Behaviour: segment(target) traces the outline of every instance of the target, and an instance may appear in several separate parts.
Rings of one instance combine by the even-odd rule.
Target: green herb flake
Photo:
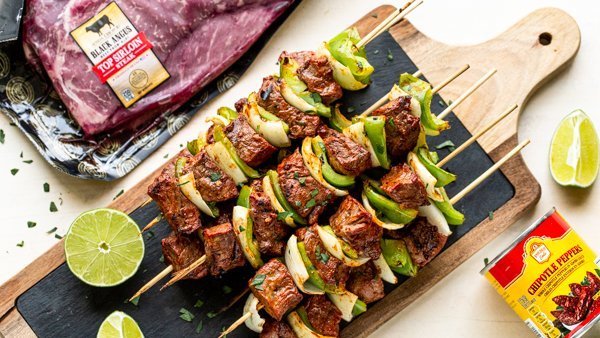
[[[204,305],[204,301],[203,301],[199,299],[198,299],[194,305],[195,308],[200,308]]]
[[[0,143],[3,144],[5,143],[5,133],[2,128],[1,130],[0,128]]]
[[[28,228],[32,228],[36,226],[37,224],[37,223],[32,221],[28,221],[27,224]]]
[[[299,201],[295,201],[295,205],[298,207],[299,207],[303,204]]]
[[[232,292],[232,288],[227,285],[224,285],[222,288],[223,293],[226,294],[230,294]]]
[[[178,187],[179,185],[179,187],[187,184],[191,182],[189,181],[185,181],[185,182],[177,184]]]
[[[168,153],[164,155],[163,158],[166,159],[170,156],[169,155]]]
[[[163,263],[164,263],[164,255],[161,255],[161,257],[159,259],[160,262]]]
[[[282,211],[284,212],[279,212],[277,215],[277,220],[283,221],[289,217],[292,216],[293,213],[290,211]]]
[[[395,123],[393,119],[389,118],[391,119],[388,119],[388,124],[393,127],[395,127]]]
[[[371,18],[372,17],[376,19],[378,18],[378,14],[374,13],[375,14],[371,14]]]
[[[218,314],[218,313],[214,311],[211,311],[207,313],[206,316],[210,319],[211,319],[217,316]]]
[[[204,322],[200,321],[197,326],[195,330],[196,333],[198,334],[202,331],[203,327],[203,323]]]
[[[313,189],[310,193],[311,197],[314,197],[318,195],[319,194],[319,190],[317,189]]]
[[[64,237],[60,235],[55,233],[54,236],[56,239],[61,239]]]
[[[140,296],[138,296],[134,298],[129,302],[132,304],[137,307],[139,302]]]
[[[195,316],[189,311],[186,309],[182,307],[179,311],[179,318],[180,318],[185,321],[190,322],[192,322]]]
[[[210,174],[210,178],[212,182],[215,182],[219,180],[222,176],[222,174],[218,172],[214,172]]]
[[[305,185],[306,181],[306,177],[300,177],[302,178],[298,179],[299,183],[303,186]]]
[[[491,210],[488,214],[488,218],[489,220],[493,220],[494,218],[494,212],[492,211]]]
[[[452,151],[455,149],[455,145],[451,140],[447,140],[435,146],[435,148],[439,150],[444,148],[448,148],[451,152]]]
[[[58,209],[55,203],[52,201],[51,203],[50,201],[50,206],[49,208],[50,212],[57,212],[58,210]]]
[[[484,262],[484,266],[487,266],[489,263],[489,258],[485,257],[483,261]]]
[[[15,245],[18,247],[23,247],[24,245],[24,241],[22,241],[18,243]]]
[[[20,158],[23,158],[23,151],[21,151],[20,154]]]
[[[49,230],[45,233],[50,234],[51,234],[57,231],[57,227],[53,227],[53,228]]]
[[[34,163],[33,162],[33,160],[23,160],[22,162],[28,164]]]
[[[263,290],[263,285],[262,285],[266,278],[266,275],[264,274],[256,274],[254,278],[252,280],[250,284],[250,285],[255,287],[258,290]]]
[[[374,51],[373,54],[375,55],[379,54],[379,50],[378,49]]]
[[[294,172],[293,177],[294,175],[294,179],[298,180],[299,179],[299,175],[298,172]]]
[[[390,49],[388,49],[387,57],[388,61],[393,61],[394,59],[394,57]]]
[[[238,228],[240,232],[241,232],[245,231],[245,227],[244,227],[240,225]]]
[[[355,112],[355,108],[354,106],[350,106],[347,108],[347,112],[350,113],[351,113]]]
[[[305,207],[308,208],[314,207],[316,205],[316,201],[313,199],[315,198],[311,199],[306,203]]]
[[[438,100],[438,104],[442,107],[445,107],[445,103],[441,100]]]
[[[316,257],[316,258],[324,264],[326,264],[327,263],[329,259],[329,255],[325,252],[322,252],[320,248],[320,247],[317,246],[315,251]]]
[[[114,200],[116,199],[124,193],[124,190],[122,189],[114,196],[113,200]]]
[[[15,168],[14,168],[10,170],[11,174],[14,176],[18,173],[19,169]]]
[[[50,192],[50,187],[49,182],[48,184],[47,182],[43,184],[43,191],[47,193]]]
[[[146,234],[146,239],[149,240],[155,237],[155,233],[151,230],[149,230],[146,232],[147,236]]]

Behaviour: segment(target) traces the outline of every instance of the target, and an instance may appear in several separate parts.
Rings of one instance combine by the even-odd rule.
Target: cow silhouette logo
[[[86,33],[87,32],[92,32],[96,33],[100,36],[102,36],[103,35],[101,30],[104,26],[108,25],[109,28],[113,27],[114,25],[110,20],[108,16],[104,15],[101,17],[93,23],[85,28]]]

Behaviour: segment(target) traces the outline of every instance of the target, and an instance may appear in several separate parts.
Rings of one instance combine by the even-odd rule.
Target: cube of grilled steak
[[[264,307],[266,312],[278,321],[281,321],[284,315],[290,310],[295,308],[302,300],[303,296],[298,290],[286,266],[280,261],[276,259],[272,259],[256,271],[256,274],[248,282],[251,291]]]
[[[238,113],[242,113],[244,107],[248,102],[247,98],[242,98],[238,100],[237,100],[234,105],[235,108]]]
[[[224,223],[219,225],[209,228],[203,230],[203,239],[208,263],[210,267],[210,273],[214,276],[219,276],[223,273],[237,267],[242,267],[245,263],[245,259],[241,248],[238,242],[231,223]]]
[[[338,337],[339,335],[339,325],[341,321],[341,311],[324,295],[315,295],[308,297],[303,305],[306,311],[308,320],[313,328],[319,333],[323,335]]]
[[[203,148],[199,153],[194,156],[188,167],[194,174],[197,189],[200,193],[203,199],[207,202],[222,202],[231,199],[236,198],[238,194],[237,186],[231,177],[224,172],[208,155]]]
[[[319,129],[319,134],[323,139],[325,146],[328,160],[335,171],[346,175],[355,176],[359,175],[372,166],[370,155],[368,151],[362,146],[356,143],[346,136],[330,128],[324,126]]]
[[[199,259],[205,254],[203,245],[198,235],[196,234],[188,235],[172,233],[161,241],[163,254],[166,264],[173,266],[174,273],[186,268]],[[184,279],[199,279],[205,277],[208,273],[208,264],[204,263],[189,273]]]
[[[261,165],[273,155],[277,150],[277,148],[273,146],[252,128],[244,115],[240,115],[228,125],[226,129],[227,137],[229,138],[236,149],[237,153],[242,160],[251,167],[255,167]]]
[[[306,84],[310,92],[319,94],[324,104],[329,105],[333,102],[341,98],[343,94],[341,86],[333,79],[333,70],[327,58],[323,55],[319,56],[314,52],[308,51],[290,53],[284,52],[280,56],[279,61],[282,65],[288,62],[288,58],[295,60],[298,64],[297,74],[300,80]]]
[[[426,218],[419,217],[419,218],[404,229],[401,230],[403,234],[402,238],[406,244],[407,249],[414,264],[423,267],[439,254],[445,245],[448,237],[439,233],[437,227],[432,225],[427,222]]]
[[[325,210],[325,206],[331,202],[334,198],[332,192],[313,178],[304,164],[302,156],[297,149],[291,155],[287,157],[278,165],[277,170],[279,178],[279,182],[286,199],[301,216],[308,218],[309,224],[316,223],[321,213]]]
[[[372,260],[360,266],[350,269],[350,276],[346,285],[347,290],[357,295],[359,299],[368,304],[384,298],[384,285],[382,280],[379,275],[380,271]]]
[[[410,114],[410,106],[411,96],[404,96],[391,101],[374,111],[371,115],[382,116],[386,117],[386,123],[385,127],[387,150],[393,160],[397,161],[402,160],[403,156],[410,151],[413,150],[417,143],[420,131],[420,118]]]
[[[296,338],[297,336],[286,322],[281,321],[277,321],[271,318],[267,317],[265,320],[262,331],[259,336],[261,338]]]
[[[265,255],[274,257],[283,256],[289,231],[289,227],[284,222],[277,219],[278,214],[273,208],[270,199],[264,192],[262,188],[262,180],[254,180],[251,185],[252,191],[250,195],[250,215],[253,222],[253,233],[258,243],[260,253]]]
[[[258,102],[261,107],[275,115],[281,119],[289,125],[291,138],[298,139],[310,136],[315,136],[317,130],[322,123],[319,116],[315,115],[306,114],[286,102],[280,91],[279,79],[275,79],[272,75],[263,79],[262,85],[258,95]]]
[[[304,243],[308,257],[317,270],[319,275],[326,284],[339,287],[344,288],[349,275],[349,268],[338,259],[330,254],[323,245],[315,227],[318,225],[314,225],[312,226],[298,229],[296,233],[298,240]]]
[[[192,233],[201,227],[200,211],[193,203],[184,196],[178,184],[178,180],[175,176],[175,171],[174,164],[172,163],[163,169],[161,173],[152,183],[148,189],[148,194],[157,204],[163,216],[174,232]]]
[[[377,259],[381,253],[381,247],[380,242],[383,232],[382,228],[377,225],[372,221],[372,217],[359,201],[348,195],[339,206],[335,214],[330,217],[329,222],[335,234],[346,242],[362,256]]]
[[[381,182],[381,187],[391,199],[395,201],[405,208],[415,209],[421,206],[429,204],[426,189],[422,181],[418,176],[407,164],[403,163],[393,167],[391,169],[387,174],[382,177]]]

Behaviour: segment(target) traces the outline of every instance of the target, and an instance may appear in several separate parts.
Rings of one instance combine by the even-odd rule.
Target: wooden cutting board
[[[573,59],[579,47],[580,37],[578,26],[572,18],[560,10],[548,8],[535,11],[496,38],[482,44],[471,46],[449,46],[426,37],[406,20],[389,30],[392,36],[433,85],[437,84],[467,62],[472,68],[440,93],[446,99],[454,99],[491,68],[498,68],[498,73],[454,112],[471,134],[475,133],[511,104],[516,103],[522,107],[532,93]],[[419,297],[454,269],[509,226],[539,199],[541,191],[538,183],[528,170],[521,157],[517,156],[503,166],[502,171],[514,188],[514,196],[500,208],[495,211],[493,220],[485,219],[448,248],[417,275],[394,290],[344,329],[342,335],[346,337],[362,337],[367,335]],[[27,337],[35,335],[14,306],[17,298],[64,262],[62,242],[52,248],[0,287],[0,333],[8,337]],[[496,161],[517,143],[517,125],[519,110],[479,140],[479,144]],[[113,202],[110,207],[130,212],[147,199],[146,190],[149,183],[157,174],[159,169]],[[362,35],[369,31],[395,9],[391,6],[380,6],[355,23]]]

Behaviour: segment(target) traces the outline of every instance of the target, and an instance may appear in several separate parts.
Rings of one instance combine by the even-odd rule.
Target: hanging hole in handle
[[[546,46],[551,44],[552,40],[552,36],[550,33],[546,32],[540,34],[538,40],[540,44]]]

